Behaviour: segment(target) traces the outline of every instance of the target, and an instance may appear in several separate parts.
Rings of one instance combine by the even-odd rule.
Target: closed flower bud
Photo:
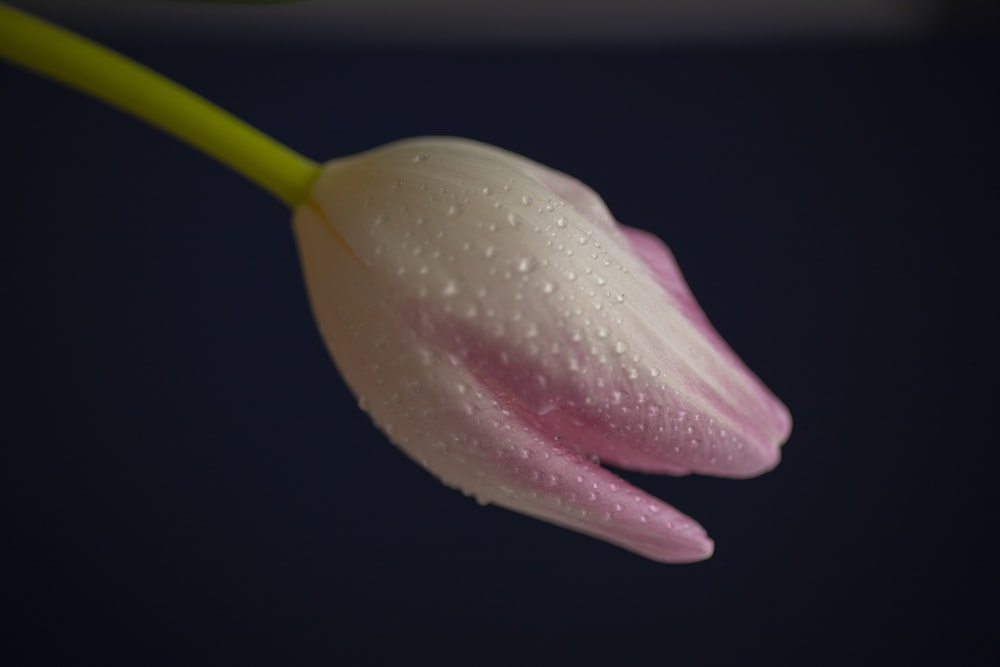
[[[445,137],[407,140],[326,164],[307,202],[295,210],[294,227],[312,307],[325,343],[352,391],[391,441],[445,483],[479,499],[606,540],[658,561],[685,562],[708,558],[714,546],[698,523],[600,466],[603,461],[626,469],[678,475],[693,472],[732,477],[750,477],[774,468],[791,427],[789,413],[724,343],[697,305],[667,247],[648,233],[617,224],[598,195],[576,180],[514,154],[476,142]]]

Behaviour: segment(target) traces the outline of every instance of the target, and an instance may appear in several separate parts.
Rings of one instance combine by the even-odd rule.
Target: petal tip
[[[677,564],[697,563],[711,558],[714,554],[714,541],[705,534],[694,536],[687,543],[679,544],[674,541],[671,545],[668,553],[664,553],[662,557],[656,557],[655,559],[662,562]]]

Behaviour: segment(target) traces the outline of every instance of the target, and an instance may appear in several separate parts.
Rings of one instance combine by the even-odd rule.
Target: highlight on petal
[[[657,560],[683,563],[709,557],[714,546],[698,523],[599,466],[602,460],[627,469],[676,474],[695,472],[736,477],[754,476],[775,466],[791,425],[787,411],[737,358],[699,310],[666,246],[649,234],[617,225],[598,196],[576,180],[521,157],[483,144],[460,139],[428,138],[400,142],[327,164],[312,190],[311,201],[295,210],[294,226],[312,306],[330,354],[363,407],[395,445],[446,483],[480,499],[594,536]]]

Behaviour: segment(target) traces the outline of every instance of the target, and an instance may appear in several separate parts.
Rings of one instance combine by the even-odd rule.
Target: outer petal
[[[601,198],[588,187],[573,177],[522,157],[507,153],[510,163],[545,185],[550,191],[562,198],[598,229],[608,229],[610,237],[619,231],[627,240],[629,249],[645,266],[651,276],[665,293],[665,303],[659,310],[671,309],[682,315],[713,352],[708,355],[697,355],[704,364],[700,367],[688,366],[688,404],[677,407],[693,419],[697,415],[716,421],[716,429],[705,429],[701,438],[690,424],[680,430],[712,448],[718,447],[730,464],[735,459],[733,449],[740,450],[749,445],[759,458],[758,465],[734,469],[732,465],[713,466],[720,461],[709,461],[710,466],[690,466],[692,470],[723,475],[751,476],[776,466],[780,458],[778,447],[787,440],[791,429],[791,418],[787,409],[744,364],[712,326],[691,292],[670,249],[657,237],[647,232],[617,223]],[[620,465],[670,472],[672,468],[661,464],[644,465],[616,460]]]

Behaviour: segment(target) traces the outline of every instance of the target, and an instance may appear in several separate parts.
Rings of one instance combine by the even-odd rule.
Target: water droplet
[[[615,297],[615,301],[618,303],[624,303],[626,299],[624,295],[619,293]]]
[[[482,188],[482,194],[487,196],[491,195],[493,191],[490,187],[487,186]]]
[[[542,290],[544,294],[551,294],[557,290],[558,286],[555,282],[547,281],[542,285]]]
[[[575,281],[577,277],[577,274],[573,271],[568,271],[566,274],[566,278],[571,281]]]
[[[496,254],[496,246],[490,245],[484,249],[484,253],[487,258],[493,258]]]
[[[565,219],[566,218],[561,217],[556,220],[557,227],[561,228],[565,228],[567,227],[567,223]]]
[[[628,347],[627,343],[619,340],[615,343],[614,347],[615,353],[622,354],[627,351]]]
[[[534,257],[528,256],[520,259],[516,266],[518,272],[523,273],[527,273],[533,271],[537,266],[537,261]]]
[[[460,215],[463,211],[463,207],[456,205],[451,205],[447,208],[446,213],[449,217],[450,216]]]
[[[412,161],[415,163],[423,162],[429,159],[429,155],[425,153],[418,153],[412,157]]]
[[[452,296],[458,293],[458,286],[455,280],[449,280],[445,285],[441,293],[444,296]]]
[[[596,282],[598,286],[603,286],[608,282],[605,278],[601,276],[597,276],[596,278]]]
[[[598,337],[602,338],[606,338],[609,334],[609,330],[606,327],[602,326],[598,328],[597,333]]]
[[[529,196],[525,195],[521,197],[521,201],[523,205],[527,206],[532,204],[533,203],[533,199]]]

